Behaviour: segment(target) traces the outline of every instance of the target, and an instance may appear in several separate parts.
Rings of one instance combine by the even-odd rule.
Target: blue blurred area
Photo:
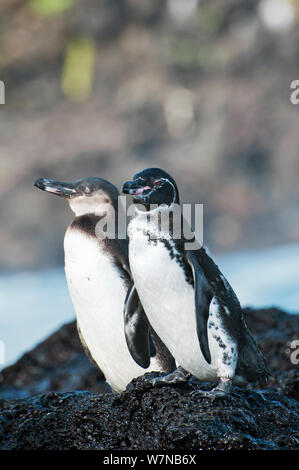
[[[299,307],[299,245],[289,245],[267,249],[233,253],[215,257],[215,260],[233,287],[239,298],[243,307],[247,306],[254,307],[269,307],[274,306],[279,307],[291,313],[298,313]]]
[[[5,364],[0,364],[1,368],[14,362],[22,354],[33,347],[65,323],[75,319],[74,312],[69,295],[63,269],[58,268],[32,272],[25,272],[0,276],[0,295],[1,339],[5,344]],[[291,313],[298,313],[299,297],[299,245],[291,245],[264,250],[248,251],[219,255],[214,258],[216,262],[231,284],[239,297],[242,306],[259,307],[267,307],[274,306],[279,307]]]
[[[0,305],[1,333],[0,340],[4,342],[5,346],[5,364],[0,364],[0,369],[14,362],[20,355],[29,350],[66,322],[73,320],[75,316],[69,295],[63,269],[58,268],[32,272],[21,272],[7,275],[3,273],[0,276]]]

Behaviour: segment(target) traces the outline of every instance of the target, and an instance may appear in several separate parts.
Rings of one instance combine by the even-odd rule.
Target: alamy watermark
[[[293,365],[298,365],[299,363],[299,339],[295,340],[293,340],[290,345],[290,360]]]
[[[290,96],[290,100],[293,105],[297,105],[299,102],[299,80],[293,80],[290,85],[290,88],[295,91],[292,91]]]
[[[5,86],[4,82],[0,80],[0,105],[3,104],[5,104]]]
[[[128,208],[126,206],[126,196],[119,196],[117,214],[112,205],[109,211],[102,214],[96,226],[96,235],[98,239],[126,239],[127,235],[127,218],[134,217],[134,215],[141,217],[140,225],[142,230],[145,230],[149,240],[167,239],[180,240],[184,240],[184,248],[188,250],[198,250],[203,244],[203,204],[172,204],[171,206],[151,204],[147,211],[142,204],[130,204]]]

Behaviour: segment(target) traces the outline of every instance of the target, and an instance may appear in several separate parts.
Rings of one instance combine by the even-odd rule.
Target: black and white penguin
[[[135,212],[128,226],[130,267],[136,288],[149,321],[161,339],[174,357],[179,367],[175,372],[164,377],[162,381],[171,383],[187,379],[192,375],[201,381],[217,381],[218,385],[210,392],[199,392],[202,396],[214,397],[225,394],[229,391],[233,379],[237,377],[247,381],[255,381],[267,377],[269,372],[263,356],[244,321],[239,301],[231,286],[203,247],[192,250],[186,250],[183,229],[180,237],[173,237],[174,218],[173,207],[179,204],[179,194],[177,186],[173,178],[163,170],[151,167],[135,175],[132,181],[124,183],[122,189],[125,194],[131,194],[136,205]],[[138,329],[131,321],[131,313],[125,310],[125,320],[129,348],[134,358],[134,342],[138,337]],[[161,217],[168,212],[170,224],[161,224]],[[154,381],[161,382],[161,378]]]
[[[150,371],[169,372],[175,368],[174,360],[149,325],[136,292],[129,268],[127,239],[106,236],[97,232],[98,224],[104,217],[107,224],[113,217],[117,236],[118,202],[119,190],[109,182],[100,178],[92,177],[69,183],[40,178],[33,184],[38,188],[62,197],[67,200],[71,209],[75,214],[75,218],[66,231],[64,239],[65,271],[68,285],[76,316],[79,335],[86,353],[101,370],[112,389],[117,392],[123,391],[132,379]],[[139,350],[143,351],[139,366],[133,359],[127,347],[124,330],[123,309],[127,296],[127,303],[138,318],[140,333],[134,353],[140,358]]]

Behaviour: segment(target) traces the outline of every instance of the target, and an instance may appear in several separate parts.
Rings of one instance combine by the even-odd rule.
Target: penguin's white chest
[[[127,384],[134,378],[147,372],[137,365],[129,353],[125,339],[123,319],[123,309],[126,292],[126,286],[117,269],[111,256],[102,249],[96,238],[91,237],[80,231],[69,228],[66,233],[64,242],[65,256],[65,271],[70,293],[76,314],[78,326],[85,342],[93,358],[103,372],[108,383],[116,390],[124,390]]]
[[[220,346],[226,339],[218,315],[218,305],[215,299],[211,302],[208,335],[212,361],[210,365],[206,362],[201,352],[197,335],[194,292],[193,286],[187,282],[184,271],[177,260],[175,247],[170,239],[171,253],[162,241],[149,242],[148,237],[143,230],[138,229],[132,220],[129,229],[130,242],[129,249],[130,266],[137,290],[149,320],[153,327],[175,358],[178,364],[200,379],[205,380],[212,380],[218,377],[223,361],[223,350]]]

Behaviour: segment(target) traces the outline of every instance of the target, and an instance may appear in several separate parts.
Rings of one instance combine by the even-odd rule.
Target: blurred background
[[[176,178],[183,202],[204,203],[204,241],[221,269],[232,284],[244,306],[279,306],[290,312],[299,312],[299,196],[298,187],[299,165],[299,106],[291,103],[291,82],[299,78],[299,0],[0,0],[0,78],[5,84],[5,105],[0,105],[0,340],[5,347],[5,358],[0,366],[7,365],[74,316],[63,272],[63,235],[73,216],[62,200],[36,190],[31,184],[39,176],[69,181],[85,176],[99,176],[110,180],[117,186],[145,167],[160,166]]]

